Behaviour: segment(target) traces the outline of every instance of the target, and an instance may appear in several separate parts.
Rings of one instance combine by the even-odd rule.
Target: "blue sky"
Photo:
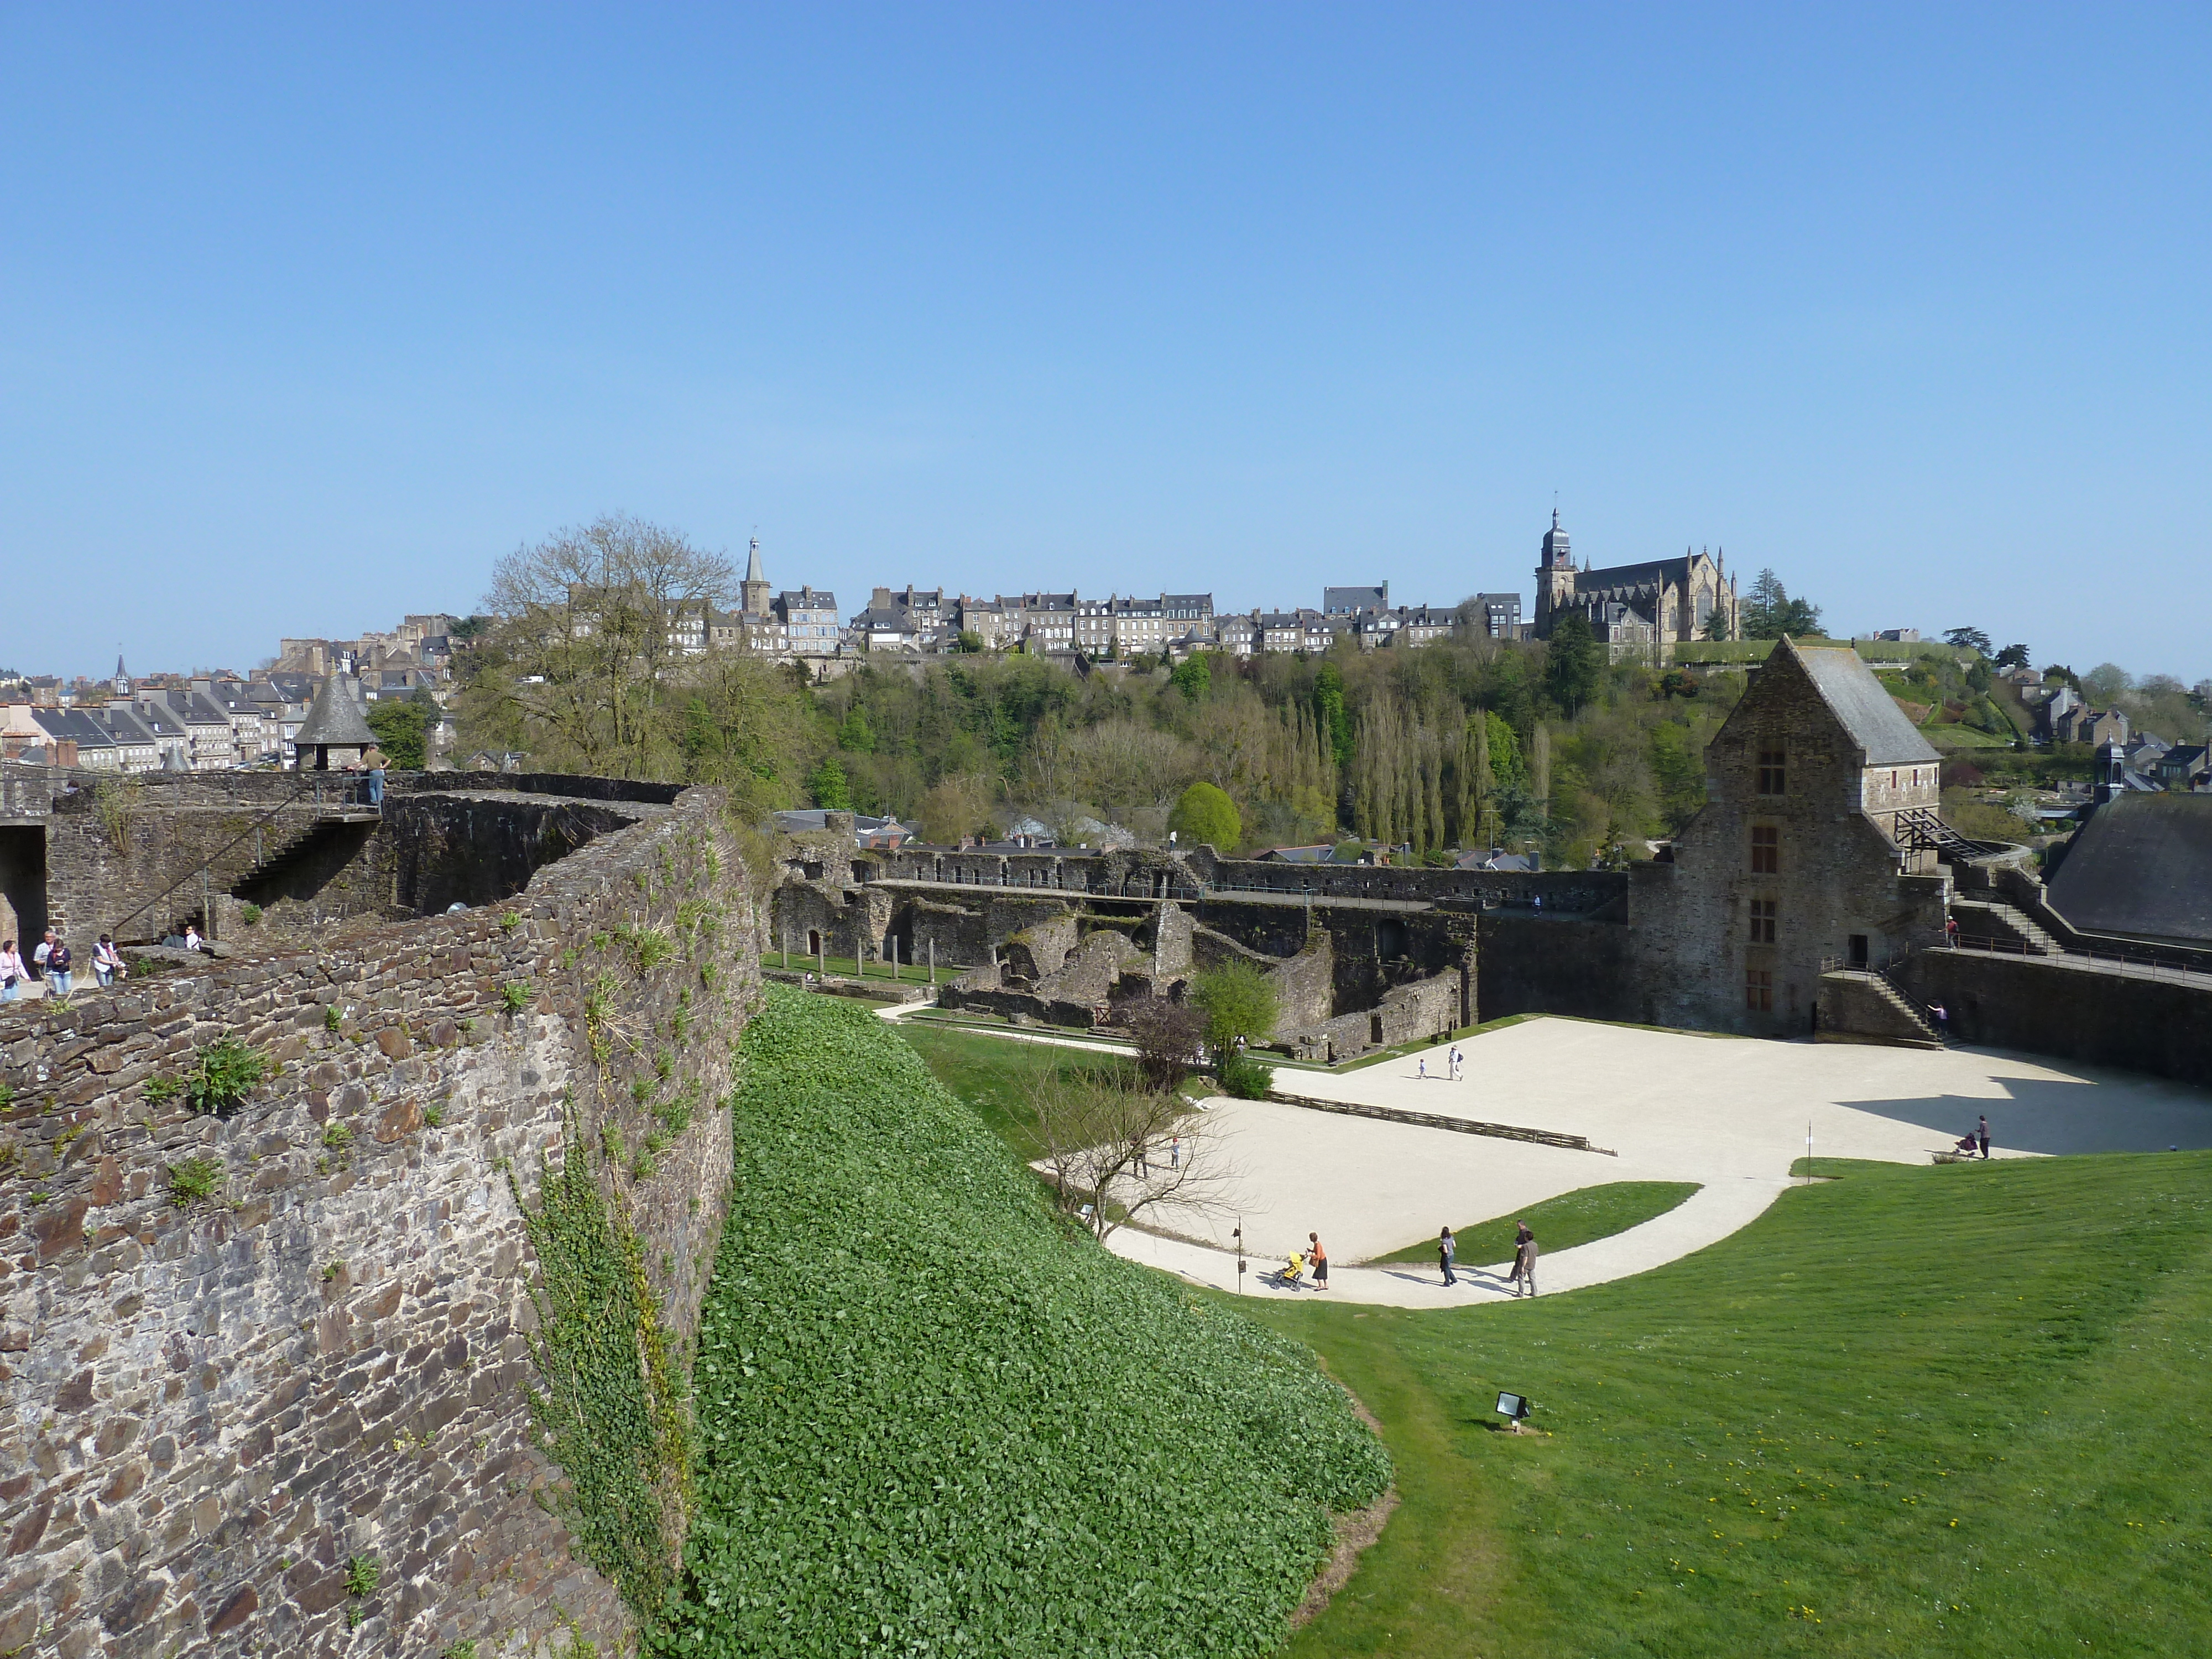
[[[833,586],[849,612],[878,581],[994,591],[1212,589],[1223,606],[1316,603],[1323,582],[1389,579],[1395,599],[1441,602],[1528,582],[1555,491],[1577,552],[1607,564],[1717,544],[1747,574],[1770,564],[1838,629],[1976,624],[2049,660],[2212,675],[2212,363],[2207,312],[2212,15],[2202,8],[1407,7],[112,8],[0,5],[0,665],[103,672],[120,641],[133,666],[252,665],[287,634],[343,635],[476,601],[501,552],[605,510],[653,517],[738,557],[757,528],[775,582]]]

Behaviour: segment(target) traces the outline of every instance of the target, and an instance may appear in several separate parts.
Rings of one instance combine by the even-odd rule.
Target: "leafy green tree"
[[[1212,672],[1206,654],[1197,653],[1171,671],[1169,679],[1187,702],[1195,702],[1202,699],[1211,689]]]
[[[1185,845],[1205,843],[1223,853],[1232,852],[1243,836],[1242,819],[1235,805],[1223,791],[1212,784],[1200,780],[1186,788],[1170,817],[1169,826]]]
[[[851,810],[853,805],[848,777],[836,756],[833,754],[825,757],[808,779],[809,787],[817,807],[836,810]]]
[[[1280,1012],[1274,986],[1260,970],[1244,963],[1233,961],[1197,975],[1192,985],[1191,1000],[1206,1017],[1206,1042],[1218,1054],[1233,1052],[1240,1037],[1249,1042],[1261,1042],[1273,1036]]]
[[[1949,629],[1942,635],[1946,642],[1955,647],[1972,649],[1983,657],[1991,656],[1994,648],[1989,635],[1980,629],[1970,626]]]
[[[866,754],[874,752],[876,746],[875,735],[861,707],[856,703],[848,712],[837,728],[836,739],[838,748],[848,753]]]
[[[1489,769],[1496,788],[1501,791],[1526,789],[1527,770],[1518,740],[1511,726],[1496,710],[1488,710],[1483,715],[1486,726]]]
[[[2000,671],[2028,666],[2030,660],[2030,647],[2025,643],[2014,643],[2004,647],[1995,654],[1994,665]]]
[[[1762,569],[1753,586],[1752,595],[1742,605],[1742,633],[1746,639],[1776,639],[1786,635],[1797,638],[1819,635],[1820,609],[1802,599],[1791,598],[1771,568]]]
[[[392,769],[399,770],[421,770],[426,763],[426,733],[428,724],[435,717],[436,705],[419,703],[412,697],[397,701],[380,700],[369,706],[366,719]]]
[[[1546,667],[1546,690],[1555,704],[1571,716],[1589,702],[1601,682],[1605,665],[1605,651],[1595,638],[1587,619],[1578,612],[1569,612],[1554,625],[1548,644]]]
[[[1316,677],[1312,692],[1314,712],[1321,729],[1328,734],[1340,772],[1348,772],[1352,763],[1354,740],[1352,726],[1346,703],[1344,678],[1340,668],[1334,662],[1323,662]]]
[[[1728,641],[1731,636],[1727,611],[1723,606],[1716,605],[1707,615],[1702,628],[1703,635],[1705,640],[1717,642]]]

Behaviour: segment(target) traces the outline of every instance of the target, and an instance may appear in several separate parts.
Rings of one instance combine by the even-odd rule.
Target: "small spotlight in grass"
[[[1497,1397],[1496,1411],[1505,1419],[1508,1431],[1519,1432],[1521,1422],[1528,1416],[1531,1407],[1526,1397],[1514,1393],[1501,1391]]]

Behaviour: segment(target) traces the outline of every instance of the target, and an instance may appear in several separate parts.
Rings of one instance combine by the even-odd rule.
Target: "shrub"
[[[183,1092],[184,1084],[177,1079],[166,1077],[156,1077],[148,1080],[143,1086],[143,1093],[145,1099],[156,1104],[163,1104],[178,1097]]]
[[[349,1151],[356,1137],[350,1127],[343,1122],[333,1121],[326,1125],[321,1137],[322,1145],[331,1151],[342,1152]]]
[[[503,931],[512,932],[521,925],[522,918],[517,912],[507,911],[501,918],[500,926]]]
[[[380,1581],[381,1563],[374,1555],[356,1554],[348,1559],[345,1590],[349,1596],[365,1598],[375,1594]]]
[[[251,927],[257,925],[264,915],[263,908],[252,903],[247,903],[242,906],[240,912],[240,919],[245,926]]]
[[[697,1516],[664,1636],[670,1650],[831,1656],[860,1651],[1249,1656],[1273,1651],[1331,1539],[1327,1511],[1370,1502],[1389,1480],[1388,1458],[1306,1352],[1152,1271],[1123,1261],[1063,1229],[1037,1182],[930,1074],[914,1052],[866,1012],[777,987],[746,1030],[729,1214],[696,1350]]]
[[[222,1037],[198,1048],[194,1068],[185,1079],[185,1091],[195,1112],[220,1115],[234,1109],[268,1076],[270,1067],[264,1054],[234,1038]]]
[[[326,1005],[324,1012],[324,1025],[326,1031],[335,1033],[341,1030],[343,1018],[339,1009],[334,1005]]]
[[[213,1197],[220,1191],[226,1175],[225,1166],[217,1159],[196,1156],[167,1166],[173,1203],[179,1207]]]
[[[1274,1066],[1246,1053],[1231,1049],[1223,1054],[1218,1068],[1218,1079],[1224,1093],[1235,1097],[1247,1099],[1265,1099],[1272,1087]]]
[[[518,1015],[526,1009],[532,996],[532,988],[527,981],[508,982],[500,987],[500,1003],[503,1011],[511,1015]]]

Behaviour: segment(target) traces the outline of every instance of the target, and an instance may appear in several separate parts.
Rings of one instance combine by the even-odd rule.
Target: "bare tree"
[[[484,605],[494,619],[491,644],[502,671],[487,682],[477,715],[487,724],[517,723],[550,762],[623,775],[659,775],[674,770],[674,731],[665,705],[677,663],[711,640],[711,611],[727,603],[734,576],[725,556],[694,548],[682,534],[633,518],[608,516],[510,554],[497,564]]]
[[[1127,1004],[1119,1012],[1120,1023],[1128,1030],[1137,1048],[1139,1067],[1146,1085],[1156,1091],[1174,1091],[1199,1064],[1206,1021],[1198,1010],[1188,1004],[1148,995]]]
[[[1082,1217],[1101,1243],[1123,1225],[1152,1212],[1218,1217],[1233,1211],[1239,1171],[1224,1157],[1217,1139],[1181,1094],[1152,1091],[1122,1073],[1103,1069],[1041,1072],[1027,1086],[1029,1110],[1043,1156],[1039,1161],[1064,1212]]]

